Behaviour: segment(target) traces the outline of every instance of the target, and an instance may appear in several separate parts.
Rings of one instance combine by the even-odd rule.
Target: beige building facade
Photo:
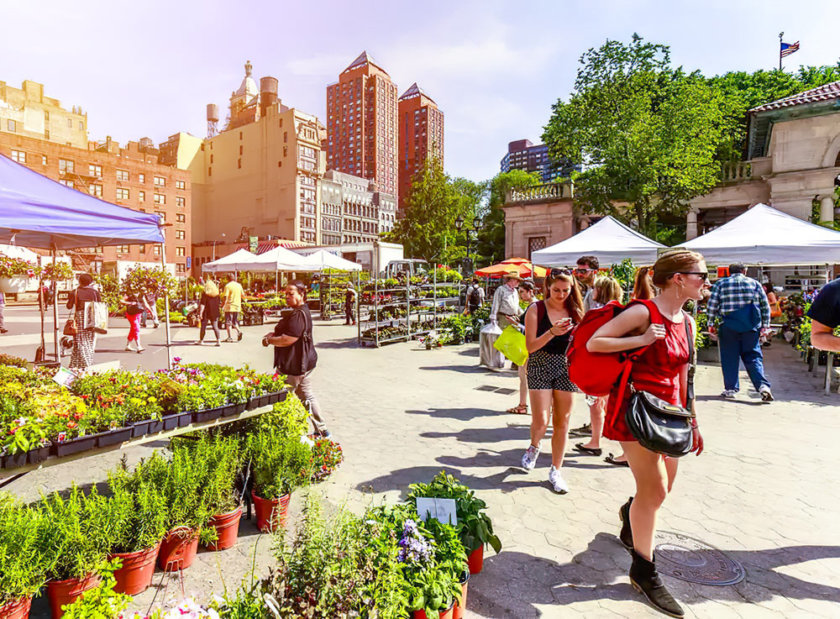
[[[835,189],[840,182],[840,82],[836,82],[752,109],[749,113],[748,160],[726,166],[722,183],[710,193],[692,200],[687,219],[687,238],[691,239],[729,221],[755,204],[764,203],[804,220],[833,221],[838,218]]]
[[[512,190],[508,192],[504,206],[505,222],[505,258],[519,257],[530,259],[533,252],[566,240],[582,229],[588,226],[589,218],[577,218],[574,209],[574,189],[571,183],[549,183],[531,187]]]
[[[44,96],[44,85],[30,80],[24,80],[20,89],[10,86],[6,82],[0,81],[0,132],[14,135],[42,140],[83,149],[88,149],[87,114],[79,107],[74,107],[69,110],[63,109],[59,100]]]

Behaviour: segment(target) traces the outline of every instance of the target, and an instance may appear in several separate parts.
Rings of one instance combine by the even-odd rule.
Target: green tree
[[[588,166],[577,178],[575,187],[576,203],[587,211],[635,219],[640,230],[648,232],[654,217],[659,214],[680,215],[686,212],[689,199],[710,191],[719,179],[719,166],[715,156],[724,137],[726,102],[719,89],[712,88],[701,75],[670,67],[669,47],[647,42],[635,34],[629,44],[609,40],[598,49],[590,49],[582,56],[573,92],[568,101],[558,100],[543,135],[551,156],[558,159],[565,156]]]
[[[539,173],[520,170],[512,170],[508,172],[502,172],[483,184],[484,191],[482,207],[479,211],[482,222],[482,227],[479,233],[476,252],[479,257],[477,261],[483,266],[499,262],[505,258],[505,219],[503,207],[507,192],[514,188],[534,186],[542,183]]]

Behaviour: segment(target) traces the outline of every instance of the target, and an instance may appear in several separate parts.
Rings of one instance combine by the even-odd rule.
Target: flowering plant
[[[12,258],[4,256],[0,256],[0,278],[7,278],[24,277],[31,278],[36,276],[39,269],[39,267],[19,258]]]
[[[337,468],[343,460],[343,452],[341,447],[338,443],[326,438],[317,438],[314,443],[311,461],[313,481],[322,481],[330,476]]]
[[[39,274],[41,279],[46,280],[65,281],[73,279],[74,274],[71,266],[65,262],[56,262],[55,265],[49,263],[42,267]]]
[[[401,538],[398,544],[400,548],[398,555],[398,561],[402,563],[407,562],[419,564],[427,564],[432,560],[434,549],[432,545],[420,532],[414,520],[409,519],[404,522]]]

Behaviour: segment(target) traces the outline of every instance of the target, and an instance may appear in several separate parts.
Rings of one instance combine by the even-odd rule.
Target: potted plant
[[[253,480],[253,488],[251,496],[255,506],[258,528],[264,532],[272,531],[278,526],[285,527],[289,499],[293,490],[308,483],[310,478],[311,449],[299,436],[283,435],[275,429],[264,428],[248,437],[248,454],[251,460],[251,472]]]
[[[28,278],[35,277],[40,268],[36,265],[34,265],[19,258],[12,258],[4,256],[0,256],[0,292],[9,293],[21,293],[25,292],[28,284]]]
[[[73,602],[63,607],[64,619],[82,619],[122,617],[122,613],[131,602],[131,596],[118,592],[118,582],[114,575],[119,561],[115,560],[103,566],[100,570],[102,581],[99,585],[85,592]]]
[[[106,507],[103,511],[107,522],[108,549],[110,559],[118,559],[120,564],[113,573],[115,591],[122,594],[135,595],[145,591],[151,583],[162,540],[167,531],[167,507],[164,495],[155,484],[139,475],[127,472],[124,460],[121,467],[110,473],[108,484],[112,495],[104,500]]]
[[[29,614],[32,597],[43,585],[46,581],[47,557],[40,552],[39,543],[42,528],[50,525],[41,516],[39,511],[29,509],[9,495],[0,495],[0,616],[4,619],[26,619]]]
[[[462,484],[453,476],[442,471],[428,484],[411,484],[408,500],[416,505],[416,498],[421,497],[448,498],[454,499],[456,504],[457,528],[460,538],[469,556],[470,574],[478,574],[483,567],[483,554],[485,545],[490,545],[497,553],[501,551],[501,542],[493,531],[492,523],[485,511],[487,507],[484,501],[476,497],[474,491]]]
[[[102,531],[95,530],[92,524],[101,520],[92,514],[98,505],[96,501],[87,502],[83,493],[74,485],[66,500],[57,493],[43,497],[38,507],[42,516],[49,524],[41,529],[39,540],[39,552],[48,559],[47,577],[47,593],[54,618],[58,619],[63,615],[62,606],[71,603],[84,592],[98,585],[100,578],[97,571],[104,561],[107,553],[106,544]]]

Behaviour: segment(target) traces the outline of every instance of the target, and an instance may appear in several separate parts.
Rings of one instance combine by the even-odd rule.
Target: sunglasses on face
[[[576,273],[584,274],[587,273],[594,271],[594,269],[583,267],[577,267],[575,270]]]
[[[709,273],[707,272],[679,272],[680,274],[689,275],[695,275],[700,276],[703,281],[707,281],[709,277]]]

